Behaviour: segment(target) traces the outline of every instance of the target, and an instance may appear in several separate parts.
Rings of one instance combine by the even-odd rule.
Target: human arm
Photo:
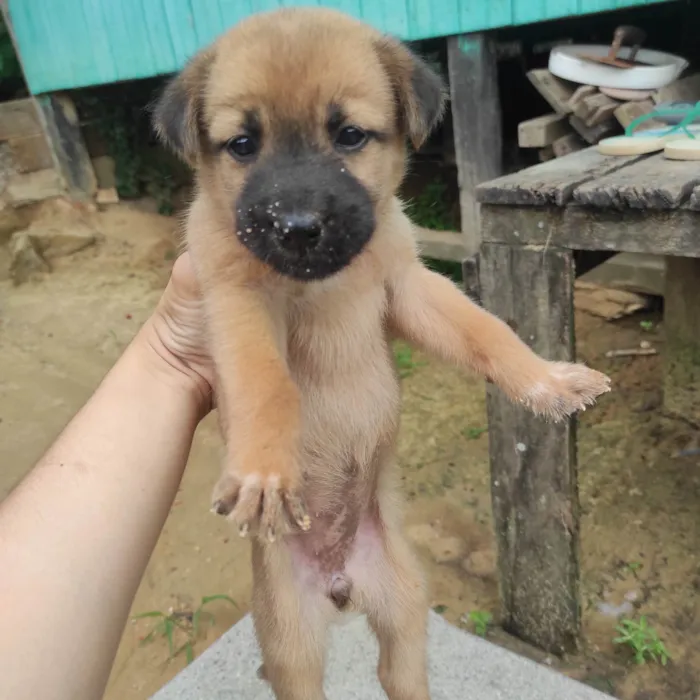
[[[201,305],[187,256],[178,260],[171,281],[155,311],[90,398],[35,467],[0,506],[0,656],[3,670],[0,674],[0,697],[9,699],[92,700],[102,696],[134,594],[169,511],[184,470],[196,426],[211,404],[212,371],[203,342]]]

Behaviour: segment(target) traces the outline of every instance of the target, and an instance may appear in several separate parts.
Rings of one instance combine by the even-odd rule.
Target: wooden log
[[[527,77],[538,92],[558,114],[568,115],[572,111],[569,102],[575,90],[574,85],[553,75],[546,69],[536,69],[528,72]]]
[[[502,170],[502,148],[501,115],[497,77],[497,65],[493,41],[487,34],[473,34],[449,37],[448,42],[448,67],[449,71],[455,148],[460,188],[461,227],[467,249],[472,251],[479,246],[479,209],[475,194],[476,185],[499,175]]]
[[[518,127],[518,143],[521,148],[543,148],[551,145],[554,141],[570,132],[570,127],[565,115],[561,115],[555,113],[545,115],[521,122]]]
[[[458,232],[450,231],[440,231],[419,226],[415,226],[415,233],[421,253],[423,256],[441,260],[460,262],[464,259],[468,252],[465,246],[463,237]]]
[[[614,119],[609,119],[601,123],[591,127],[587,126],[583,120],[575,116],[571,116],[569,119],[570,124],[583,139],[591,145],[596,144],[604,138],[614,135],[620,131],[619,126]]]
[[[77,200],[91,199],[95,194],[97,187],[96,177],[81,131],[75,106],[67,95],[48,94],[36,98],[36,103],[39,109],[39,116],[50,147],[53,162],[57,172],[62,179],[69,195]]]
[[[664,382],[664,410],[669,414],[700,427],[700,302],[700,258],[690,258],[668,257],[666,261],[666,277],[664,305],[664,325],[666,341],[665,373]]]
[[[552,142],[552,147],[555,157],[560,158],[585,148],[586,146],[585,142],[581,139],[579,135],[575,133],[570,133]]]
[[[495,385],[489,385],[487,396],[492,503],[497,544],[503,626],[507,631],[549,652],[559,654],[573,651],[577,648],[581,627],[579,555],[579,510],[577,480],[575,424],[573,420],[554,424],[534,416],[524,408],[511,402]],[[571,252],[554,248],[534,249],[484,244],[480,256],[480,282],[483,306],[507,322],[527,344],[547,359],[570,362],[574,356],[573,323],[573,264]]]

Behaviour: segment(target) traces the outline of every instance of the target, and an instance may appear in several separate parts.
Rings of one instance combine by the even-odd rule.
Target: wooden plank
[[[518,143],[521,148],[543,148],[550,145],[557,139],[567,134],[570,130],[566,116],[554,113],[545,115],[521,122],[518,126]]]
[[[598,209],[571,205],[565,208],[553,207],[517,207],[497,205],[482,205],[482,212],[489,212],[488,220],[482,225],[482,236],[484,242],[518,245],[552,246],[576,250],[594,250],[695,257],[700,257],[700,214],[685,208],[673,210]]]
[[[538,92],[548,103],[556,113],[564,115],[571,113],[572,110],[569,101],[574,92],[574,84],[564,81],[553,75],[546,69],[536,69],[528,72],[527,77]]]
[[[467,249],[472,251],[479,245],[479,211],[475,190],[478,184],[499,175],[502,170],[502,149],[501,116],[498,88],[497,69],[493,40],[485,34],[452,36],[448,40],[448,65],[450,81],[453,128],[460,189],[461,227]]]
[[[598,93],[598,88],[590,85],[579,85],[572,94],[569,100],[570,113],[576,114],[580,104],[584,99]]]
[[[481,296],[479,278],[479,253],[477,252],[473,255],[462,260],[462,266],[463,286],[466,294],[477,304],[481,304]]]
[[[576,203],[584,206],[645,209],[672,209],[680,206],[689,199],[695,187],[700,184],[700,168],[697,162],[687,161],[672,161],[664,158],[662,154],[657,154],[611,173],[583,184],[574,191],[573,198]]]
[[[15,138],[8,141],[8,146],[10,150],[15,168],[18,172],[25,173],[34,172],[54,167],[50,149],[43,133],[32,136],[21,138]]]
[[[463,238],[458,232],[448,231],[439,231],[416,226],[415,233],[422,256],[443,260],[461,262],[468,254]]]
[[[34,102],[30,97],[25,99],[0,102],[0,141],[29,137],[43,133],[39,117]]]
[[[664,313],[664,325],[666,345],[664,388],[664,410],[668,413],[700,427],[700,302],[700,259],[669,257],[666,260],[666,279]]]
[[[497,543],[503,627],[511,633],[552,653],[560,654],[576,650],[581,628],[581,613],[579,597],[579,510],[577,480],[575,424],[573,420],[557,423],[549,423],[508,400],[494,385],[488,385],[487,397],[492,504]],[[483,306],[515,328],[522,340],[547,359],[567,362],[574,358],[573,319],[573,263],[571,252],[551,248],[546,250],[484,244],[480,254],[480,282]]]
[[[89,199],[95,194],[97,187],[96,178],[88,152],[83,139],[76,110],[71,100],[66,95],[52,94],[42,96],[36,99],[43,128],[47,138],[56,171],[62,179],[69,195],[76,199]]]
[[[607,156],[600,154],[596,148],[588,148],[563,158],[560,158],[489,181],[478,186],[476,191],[479,202],[493,204],[532,205],[556,204],[562,206],[571,199],[574,190],[582,184],[629,165],[639,160],[641,156]]]
[[[555,157],[560,158],[581,150],[585,148],[588,145],[575,133],[570,133],[554,141],[552,147]]]
[[[587,110],[587,114],[584,119],[586,127],[593,127],[610,120],[614,115],[615,109],[620,106],[620,102],[601,93],[598,93],[583,101]]]
[[[588,126],[581,118],[572,115],[569,119],[569,123],[582,138],[591,145],[596,144],[603,139],[615,135],[620,132],[619,124],[613,119],[609,119],[594,126]]]

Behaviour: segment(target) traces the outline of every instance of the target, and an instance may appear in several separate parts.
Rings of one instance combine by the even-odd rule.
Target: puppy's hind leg
[[[385,523],[383,535],[384,539],[385,570],[381,572],[382,586],[382,600],[375,601],[368,612],[368,621],[378,639],[380,651],[378,671],[379,680],[389,700],[430,700],[427,669],[427,638],[428,604],[423,575],[418,561],[401,534],[397,526]]]
[[[269,683],[277,700],[326,700],[323,688],[327,626],[327,620],[318,610],[306,611],[302,609],[299,592],[286,567],[263,561],[262,545],[254,541],[253,546],[254,575],[255,579],[252,603],[256,634],[264,663],[258,671],[258,676]]]

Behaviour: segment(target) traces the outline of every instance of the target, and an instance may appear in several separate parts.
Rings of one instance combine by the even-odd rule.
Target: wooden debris
[[[571,131],[565,115],[556,114],[549,114],[522,122],[518,125],[518,143],[521,148],[543,148],[549,146],[557,139]]]
[[[559,158],[574,152],[581,150],[587,146],[578,134],[572,132],[561,137],[553,142],[552,149],[555,157]]]
[[[616,358],[636,356],[650,356],[657,355],[658,351],[654,348],[641,348],[620,349],[607,351],[604,356],[607,358]]]
[[[597,88],[589,85],[580,85],[574,92],[569,100],[570,111],[574,113],[579,103],[584,99],[597,93]]]
[[[648,300],[643,296],[630,292],[602,287],[578,280],[575,285],[574,305],[577,310],[583,311],[610,321],[619,319],[645,309],[648,305]]]
[[[609,97],[600,92],[584,100],[588,113],[585,119],[586,126],[591,127],[595,126],[613,117],[615,109],[620,105],[620,102]]]
[[[677,80],[671,84],[657,90],[652,97],[654,103],[658,104],[668,102],[674,102],[679,101],[693,103],[700,101],[700,72]]]
[[[552,160],[556,157],[553,150],[552,146],[547,146],[538,150],[538,157],[541,162],[546,162]]]
[[[624,103],[615,109],[614,114],[615,117],[622,127],[626,129],[633,121],[639,117],[652,111],[654,104],[651,99],[642,101]],[[663,123],[653,120],[648,120],[644,125],[644,129],[651,128],[664,127]]]
[[[575,88],[573,84],[560,79],[552,74],[546,69],[536,69],[528,72],[527,77],[538,92],[545,99],[555,112],[564,115],[571,113],[572,109],[569,105],[569,101],[574,92]]]
[[[570,124],[583,139],[588,143],[592,145],[596,144],[604,138],[615,135],[619,132],[619,126],[615,120],[609,119],[601,123],[591,127],[587,126],[583,120],[575,116],[571,116],[569,119]]]

